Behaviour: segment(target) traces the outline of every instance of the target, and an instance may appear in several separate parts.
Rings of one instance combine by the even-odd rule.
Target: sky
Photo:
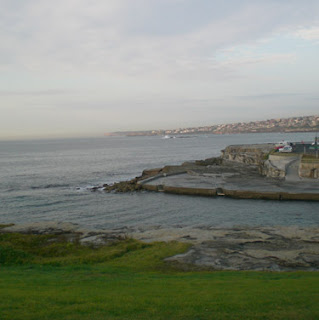
[[[127,0],[0,0],[0,139],[38,138],[84,136],[102,136],[106,132],[118,131],[180,128],[305,115],[319,115],[319,0],[313,0]]]

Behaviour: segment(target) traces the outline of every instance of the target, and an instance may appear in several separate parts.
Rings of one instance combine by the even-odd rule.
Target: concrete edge
[[[185,195],[202,196],[208,196],[213,197],[220,196],[224,196],[236,199],[250,199],[273,200],[290,200],[313,201],[319,201],[319,193],[298,193],[276,192],[261,191],[239,190],[229,190],[221,188],[214,189],[200,188],[194,188],[182,187],[159,185],[155,185],[143,184],[142,187],[143,189],[148,191],[163,192],[173,194]]]
[[[161,173],[151,177],[141,180],[136,183],[139,185],[144,185],[148,182],[156,180],[160,178],[165,177],[171,176],[184,174],[187,173],[187,170],[183,171],[174,173]]]

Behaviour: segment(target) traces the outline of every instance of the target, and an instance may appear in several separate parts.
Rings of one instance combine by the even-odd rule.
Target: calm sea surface
[[[293,141],[312,141],[314,135],[307,133],[297,134],[267,134],[215,135],[187,137],[172,139],[163,139],[159,137],[112,137],[85,139],[71,139],[27,141],[0,141],[0,223],[21,223],[39,221],[67,221],[77,223],[90,228],[114,228],[126,226],[149,225],[178,226],[194,226],[201,225],[230,227],[242,225],[249,226],[291,225],[308,226],[319,224],[319,202],[285,202],[254,200],[241,200],[170,195],[158,193],[109,194],[102,192],[90,192],[88,187],[132,178],[141,174],[143,169],[159,167],[170,164],[179,164],[188,160],[202,159],[220,155],[220,150],[231,144],[275,142],[283,139]]]

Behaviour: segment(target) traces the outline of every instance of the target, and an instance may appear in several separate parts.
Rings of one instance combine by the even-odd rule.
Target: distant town
[[[314,132],[319,131],[319,116],[302,116],[300,117],[282,118],[266,120],[262,121],[242,122],[226,124],[221,124],[209,126],[184,128],[165,130],[133,131],[129,131],[105,133],[106,136],[142,136],[175,135],[209,134],[228,134],[251,133],[274,132]]]

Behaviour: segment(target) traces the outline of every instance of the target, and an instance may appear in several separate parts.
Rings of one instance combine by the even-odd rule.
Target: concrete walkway
[[[298,157],[298,158],[294,160],[290,163],[286,169],[286,175],[285,180],[288,182],[297,182],[302,180],[303,179],[299,177],[299,168],[301,160],[301,157]]]

